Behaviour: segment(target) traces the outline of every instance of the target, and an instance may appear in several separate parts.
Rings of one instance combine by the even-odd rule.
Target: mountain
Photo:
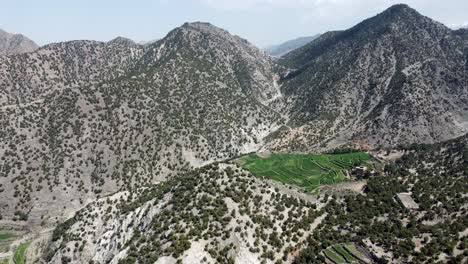
[[[468,36],[464,30],[453,31],[404,5],[396,5],[348,30],[326,33],[311,43],[286,55],[277,64],[269,56],[246,41],[208,23],[186,23],[155,43],[145,46],[121,37],[108,42],[88,41],[72,41],[47,45],[33,52],[0,57],[0,71],[4,77],[0,81],[0,121],[2,173],[6,180],[0,196],[2,215],[7,219],[27,218],[31,225],[46,223],[53,225],[87,203],[108,194],[161,181],[208,163],[232,158],[262,148],[268,150],[318,151],[350,144],[373,148],[381,146],[390,147],[414,143],[433,143],[456,137],[467,132],[468,120],[467,97],[467,73]]]
[[[24,36],[20,34],[12,34],[4,31],[0,29],[0,55],[8,55],[25,53],[35,51],[39,46],[31,40]]]
[[[318,35],[304,37],[300,37],[295,39],[284,42],[284,43],[272,46],[266,49],[266,52],[275,57],[280,57],[309,43],[320,36],[320,34],[316,34]]]
[[[122,37],[106,42],[84,40],[50,44],[28,53],[0,56],[0,230],[15,231],[11,248],[0,240],[0,258],[13,258],[17,248],[29,247],[26,259],[31,262],[58,263],[295,263],[320,263],[361,258],[364,263],[405,263],[466,262],[466,162],[467,136],[457,137],[468,132],[468,35],[466,30],[453,31],[404,5],[396,5],[348,30],[329,32],[278,59],[274,59],[245,40],[208,23],[185,23],[154,43],[141,45]],[[355,152],[350,147],[370,148],[367,165],[355,169],[367,171],[373,176],[354,174],[339,160],[322,159],[346,177],[347,182],[322,188],[316,192],[255,176],[243,169],[241,155],[258,151],[258,167],[268,163],[267,157],[273,152],[295,152]],[[296,158],[293,171],[285,170],[277,175],[304,174],[306,165],[317,169],[317,173],[333,178],[337,171]],[[420,207],[414,210],[397,201],[401,193]],[[351,259],[345,250],[355,247]]]
[[[278,127],[282,120],[279,114],[262,104],[277,95],[271,58],[247,42],[207,23],[188,23],[170,32],[164,39],[146,47],[138,45],[127,39],[119,38],[106,43],[93,41],[75,41],[48,45],[34,52],[20,55],[0,57],[5,76],[2,80],[3,105],[0,109],[1,136],[0,149],[4,182],[0,197],[0,205],[4,219],[26,219],[30,225],[52,225],[95,199],[117,191],[150,184],[172,177],[174,173],[182,172],[214,161],[232,158],[242,153],[254,151],[262,145],[264,137]]]
[[[468,66],[468,33],[462,30],[453,31],[441,24],[421,15],[407,5],[397,5],[347,30],[326,33],[311,43],[284,56],[280,61],[287,69],[283,75],[281,85],[281,92],[287,100],[284,109],[290,117],[289,126],[280,131],[269,147],[273,149],[290,150],[305,150],[331,148],[351,142],[363,147],[395,146],[401,144],[439,142],[459,136],[468,131]]]

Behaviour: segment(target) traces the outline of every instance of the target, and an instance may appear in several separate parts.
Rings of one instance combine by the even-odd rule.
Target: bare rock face
[[[0,29],[0,55],[7,55],[20,54],[24,53],[31,52],[39,48],[39,46],[31,40],[24,36],[20,34],[12,34],[4,31]]]
[[[354,142],[372,147],[417,143],[433,143],[453,138],[468,132],[468,34],[464,30],[453,31],[441,24],[421,15],[406,5],[396,5],[380,14],[344,31],[326,33],[310,44],[285,56],[282,62],[292,70],[284,76],[281,89],[288,102],[285,108],[291,117],[290,129],[280,133],[276,141],[272,142],[271,147],[279,149],[307,149],[332,147],[354,141]]]

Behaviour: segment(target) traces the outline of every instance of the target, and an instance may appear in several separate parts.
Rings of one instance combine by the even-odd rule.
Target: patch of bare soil
[[[263,159],[269,158],[271,156],[271,152],[260,152],[256,154],[257,156]]]
[[[367,182],[363,181],[356,181],[354,182],[346,182],[333,185],[324,185],[319,187],[319,193],[324,194],[326,193],[331,195],[333,194],[337,195],[349,193],[362,193]]]

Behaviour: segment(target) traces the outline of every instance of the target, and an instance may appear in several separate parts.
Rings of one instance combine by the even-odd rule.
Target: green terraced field
[[[342,256],[340,256],[337,252],[332,249],[328,248],[330,249],[325,249],[324,252],[325,256],[331,260],[332,260],[332,262],[340,264],[343,263],[347,263]]]
[[[30,242],[26,242],[28,243],[24,243],[20,244],[14,255],[13,260],[15,264],[24,264],[25,262],[25,255],[28,248],[30,244]]]
[[[340,245],[337,245],[333,246],[334,250],[342,256],[347,261],[345,262],[352,263],[357,262],[359,261],[355,258],[349,253]]]
[[[364,255],[356,246],[354,243],[344,243],[342,244],[336,244],[329,247],[322,252],[325,257],[332,262],[338,264],[366,263],[370,262],[369,258]]]
[[[311,191],[321,185],[338,183],[346,181],[345,171],[365,163],[370,162],[372,158],[368,153],[362,152],[353,152],[355,153],[335,154],[312,155],[302,154],[290,154],[276,153],[267,158],[261,158],[255,154],[251,154],[240,158],[240,165],[245,169],[257,176],[266,177],[289,184],[293,184],[302,187],[306,188],[307,191]]]
[[[0,241],[3,240],[5,240],[16,237],[14,234],[7,233],[1,232],[0,233]]]
[[[368,258],[363,254],[363,253],[358,250],[354,243],[346,243],[348,244],[344,244],[343,247],[354,256],[358,257],[356,258],[363,260]]]

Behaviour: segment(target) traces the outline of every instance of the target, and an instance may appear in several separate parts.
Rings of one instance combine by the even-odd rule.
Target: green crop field
[[[0,241],[3,240],[5,240],[16,237],[14,234],[7,233],[1,232],[0,233]]]
[[[345,171],[365,163],[370,163],[372,158],[368,153],[362,152],[353,152],[355,153],[335,154],[312,155],[304,154],[289,154],[277,153],[265,158],[261,158],[256,154],[251,154],[240,158],[239,164],[245,169],[249,171],[253,174],[260,177],[267,177],[284,183],[296,185],[300,187],[304,187],[307,191],[311,191],[322,185],[339,183],[347,180]]]
[[[363,254],[363,253],[358,250],[354,243],[347,243],[343,245],[344,248],[354,256],[357,258],[363,260],[368,258]]]
[[[30,244],[30,242],[26,242],[28,243],[21,243],[16,251],[14,255],[13,260],[15,264],[24,264],[25,262],[25,255],[28,248]]]
[[[324,256],[334,263],[340,264],[357,263],[367,263],[371,260],[367,257],[358,249],[354,243],[345,243],[343,244],[336,244],[329,247],[322,252]]]
[[[324,252],[325,256],[331,260],[332,260],[332,262],[341,264],[342,263],[347,263],[346,260],[335,251],[333,249],[329,248],[330,249],[325,249]]]
[[[332,247],[334,248],[334,250],[342,256],[346,261],[350,263],[357,262],[359,261],[355,258],[347,251],[340,245],[336,245]]]

